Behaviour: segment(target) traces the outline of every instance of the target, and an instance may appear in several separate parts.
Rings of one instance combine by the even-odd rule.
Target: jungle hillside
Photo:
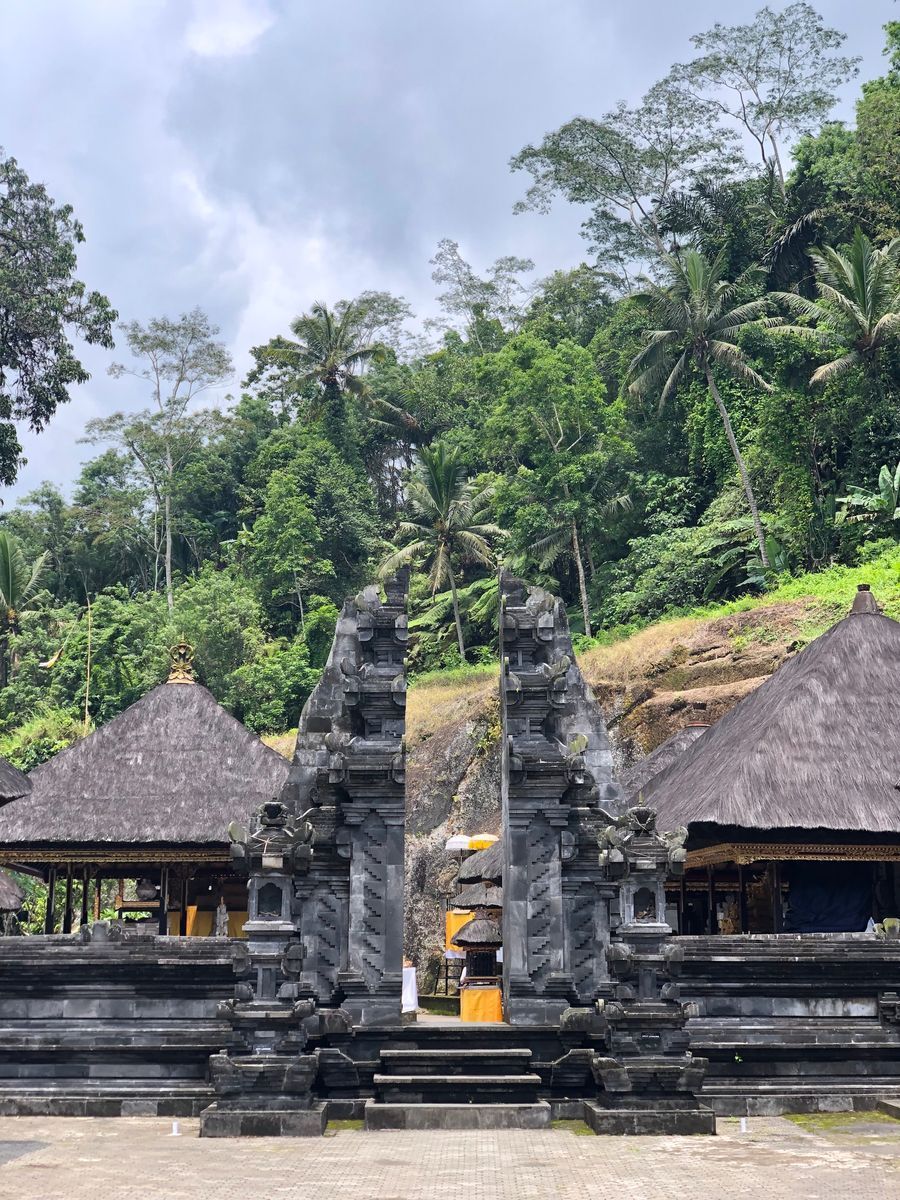
[[[842,614],[848,590],[865,577],[889,606],[900,602],[900,21],[885,26],[884,74],[861,82],[841,31],[827,26],[809,3],[797,2],[738,27],[721,24],[685,37],[682,60],[636,104],[576,117],[518,149],[510,161],[526,210],[573,204],[583,218],[584,262],[539,279],[526,253],[473,263],[450,235],[433,247],[434,312],[423,319],[378,282],[356,296],[326,296],[251,350],[252,370],[238,380],[226,345],[204,307],[139,319],[81,280],[77,253],[87,233],[49,180],[37,182],[11,146],[0,152],[0,482],[13,483],[22,457],[16,428],[43,429],[88,379],[78,345],[102,347],[112,378],[138,377],[146,405],[87,420],[81,438],[91,449],[73,487],[52,480],[0,510],[0,754],[27,771],[124,709],[167,676],[168,646],[189,640],[201,680],[238,719],[266,736],[291,730],[322,669],[343,599],[403,565],[411,568],[412,683],[480,681],[497,660],[498,571],[502,566],[564,597],[578,648],[599,684],[621,669],[609,655],[660,622],[700,621],[792,603],[791,638],[808,636]],[[767,642],[764,622],[728,626],[739,653]],[[837,90],[856,79],[855,121],[834,120]],[[206,396],[227,382],[229,403],[212,407]]]

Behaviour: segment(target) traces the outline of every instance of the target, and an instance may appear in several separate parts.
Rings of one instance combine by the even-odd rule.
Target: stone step
[[[882,1100],[900,1100],[900,1081],[872,1078],[867,1080],[837,1080],[791,1084],[780,1080],[767,1083],[728,1081],[706,1082],[700,1094],[701,1102],[710,1105],[718,1116],[763,1116],[793,1113],[868,1111],[877,1108]]]
[[[383,1071],[389,1074],[430,1075],[490,1075],[521,1074],[526,1072],[532,1058],[532,1050],[526,1049],[441,1049],[381,1050],[380,1055],[380,1064]]]
[[[515,1074],[495,1075],[480,1074],[414,1075],[375,1074],[373,1080],[377,1101],[384,1103],[404,1103],[418,1105],[428,1103],[469,1103],[494,1104],[536,1102],[541,1080],[539,1075],[533,1073]]]
[[[74,1084],[39,1080],[21,1082],[0,1081],[0,1116],[118,1117],[123,1116],[187,1117],[198,1116],[215,1098],[213,1088],[195,1082],[167,1079],[154,1088],[145,1081],[81,1080]]]
[[[383,1103],[369,1099],[365,1106],[365,1126],[367,1130],[381,1131],[394,1130],[459,1130],[482,1129],[542,1129],[551,1127],[551,1109],[548,1102],[477,1104],[445,1103],[411,1104],[403,1103]]]

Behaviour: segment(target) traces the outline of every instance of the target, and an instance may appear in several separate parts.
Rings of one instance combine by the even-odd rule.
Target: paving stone
[[[345,1131],[322,1138],[199,1139],[197,1119],[180,1121],[181,1136],[172,1137],[172,1122],[153,1118],[86,1119],[0,1117],[0,1196],[25,1200],[163,1200],[320,1200],[324,1196],[350,1196],[354,1200],[484,1200],[667,1200],[676,1194],[699,1200],[895,1200],[900,1194],[900,1127],[887,1120],[874,1137],[865,1122],[831,1134],[810,1132],[782,1118],[749,1118],[742,1133],[739,1119],[721,1119],[716,1138],[575,1136],[571,1129],[371,1132]]]

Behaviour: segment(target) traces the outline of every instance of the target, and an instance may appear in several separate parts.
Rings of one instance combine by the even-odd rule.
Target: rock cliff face
[[[788,655],[819,634],[844,613],[827,611],[813,600],[799,600],[709,620],[683,619],[652,626],[622,642],[588,651],[578,661],[605,712],[617,769],[621,770],[654,749],[670,735],[690,722],[713,723],[772,673]],[[420,967],[420,989],[431,990],[440,965],[443,940],[441,897],[452,893],[453,869],[443,847],[451,833],[500,832],[499,728],[498,678],[488,672],[476,681],[410,689],[407,711],[406,949]]]

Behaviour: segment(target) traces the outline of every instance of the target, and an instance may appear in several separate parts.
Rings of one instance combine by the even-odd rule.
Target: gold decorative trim
[[[747,865],[760,861],[848,861],[895,862],[900,861],[900,845],[869,844],[785,843],[722,843],[688,852],[686,863],[687,869],[730,863],[738,865]]]
[[[145,849],[66,847],[33,847],[22,845],[16,847],[0,849],[0,863],[76,863],[85,865],[185,863],[226,866],[230,865],[230,857],[226,848],[172,849]]]

